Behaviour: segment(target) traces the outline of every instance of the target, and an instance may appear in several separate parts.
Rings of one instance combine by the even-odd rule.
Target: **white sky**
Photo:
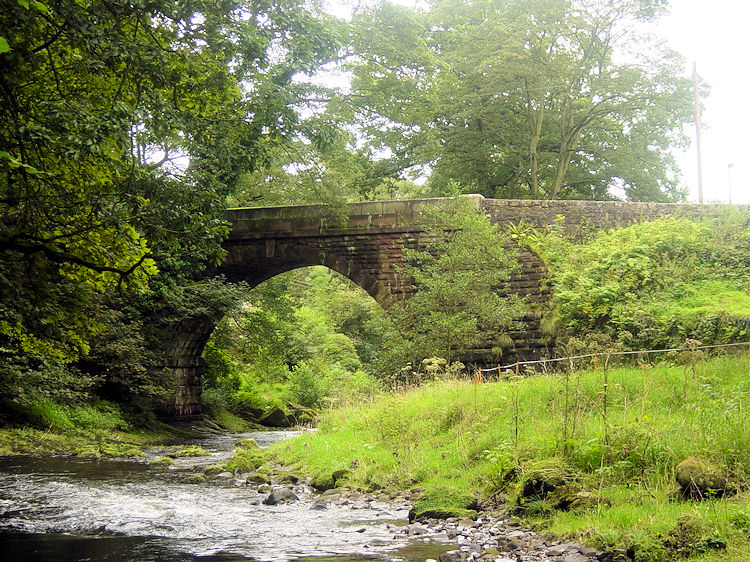
[[[699,75],[711,86],[711,95],[705,102],[705,110],[701,118],[704,125],[701,136],[704,201],[728,202],[729,198],[729,164],[734,164],[731,170],[731,198],[733,203],[750,204],[750,0],[672,0],[671,15],[660,22],[657,32],[666,39],[669,45],[688,59],[685,73],[692,73],[692,62],[696,62]],[[680,156],[683,184],[690,188],[690,201],[698,201],[698,180],[696,148],[693,140],[693,146]],[[695,134],[693,128],[688,132],[694,140]]]
[[[728,202],[730,197],[733,203],[750,204],[750,0],[671,0],[671,14],[660,21],[653,32],[666,40],[669,46],[687,59],[685,75],[692,76],[692,64],[696,62],[699,76],[710,85],[711,94],[704,102],[704,111],[701,117],[703,126],[701,136],[704,202]],[[685,130],[694,143],[688,150],[676,152],[682,173],[681,184],[689,188],[689,201],[698,202],[697,152],[695,146],[695,128],[691,126]],[[328,4],[337,15],[346,17],[352,4],[357,4],[363,0],[329,0]],[[420,4],[420,0],[390,0],[397,3],[413,6]],[[730,173],[729,164],[733,164]]]

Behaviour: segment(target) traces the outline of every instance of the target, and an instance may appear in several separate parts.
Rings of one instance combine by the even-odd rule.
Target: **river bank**
[[[124,470],[175,488],[165,496],[146,485],[136,493],[156,500],[154,514],[175,513],[169,503],[175,498],[209,512],[221,502],[233,506],[227,516],[245,520],[254,509],[298,514],[299,529],[285,536],[291,545],[321,512],[360,527],[341,533],[332,521],[325,531],[343,538],[349,556],[377,552],[386,557],[393,549],[421,547],[400,559],[423,562],[455,550],[455,559],[553,561],[612,560],[662,561],[682,559],[739,561],[750,559],[750,458],[746,403],[750,403],[750,360],[727,356],[690,365],[571,373],[561,376],[539,376],[478,385],[448,380],[323,415],[317,430],[271,446],[258,433],[253,440],[215,431],[207,438],[223,452],[204,447],[191,430],[129,432],[119,428],[101,429],[83,438],[81,429],[70,430],[61,438],[53,431],[18,429],[0,432],[0,443],[18,453],[24,446],[96,459],[62,458],[64,468],[43,469],[35,479],[65,478],[87,466],[101,466],[118,473],[121,461],[106,458],[131,454]],[[683,489],[675,474],[676,468],[692,457],[718,477],[696,497],[692,488]],[[223,518],[204,523],[197,513],[194,525],[168,520],[155,526],[188,541],[190,535],[223,528]],[[121,518],[122,528],[83,526],[82,533],[114,532],[127,536],[153,530],[151,521],[141,529],[127,517]],[[324,552],[283,550],[288,559],[340,554],[333,543]],[[258,540],[235,528],[242,538],[229,551],[255,557],[244,545]],[[14,508],[4,502],[4,523],[14,511],[35,513],[36,505]],[[117,497],[125,482],[119,481],[100,495]],[[37,496],[40,504],[55,496],[53,487]],[[45,541],[59,528],[44,527]],[[74,496],[88,488],[71,483]],[[368,535],[373,524],[381,535]],[[45,462],[34,456],[31,467]],[[21,497],[36,497],[22,489]],[[37,531],[25,528],[27,538]]]
[[[152,415],[142,416],[134,421],[121,412],[115,404],[99,401],[92,404],[65,407],[51,402],[39,404],[35,425],[12,425],[0,427],[0,455],[70,455],[85,458],[142,458],[145,454],[142,448],[167,443],[180,443],[201,437],[207,434],[218,434],[230,432],[245,432],[265,429],[260,425],[221,410],[219,419],[206,417],[198,421],[182,424],[170,424],[159,421]]]
[[[693,364],[614,369],[515,379],[480,385],[447,380],[354,407],[331,411],[319,421],[318,430],[272,448],[281,461],[310,476],[312,484],[320,488],[344,486],[367,491],[416,491],[411,517],[468,517],[502,508],[521,519],[528,528],[604,551],[621,551],[637,561],[698,560],[750,560],[750,428],[746,406],[750,401],[750,360],[742,357],[721,357]],[[678,467],[701,467],[704,473],[695,473],[694,482],[714,475],[713,484],[698,490],[679,481]]]

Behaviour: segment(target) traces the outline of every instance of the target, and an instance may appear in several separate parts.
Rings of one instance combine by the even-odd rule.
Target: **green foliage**
[[[288,378],[289,390],[291,397],[293,401],[307,407],[316,407],[320,405],[323,398],[330,395],[333,381],[329,377],[313,364],[303,361],[293,367]]]
[[[383,340],[383,312],[371,297],[342,277],[323,267],[316,267],[293,271],[276,277],[255,288],[243,297],[244,303],[222,321],[212,335],[204,351],[207,367],[205,382],[209,390],[208,399],[235,412],[258,417],[274,405],[293,411],[299,407],[318,409],[331,403],[371,397],[380,391],[380,384],[373,376],[361,370],[364,362],[369,362]]]
[[[140,3],[65,0],[47,5],[40,2],[5,2],[0,13],[0,147],[0,346],[4,357],[31,356],[41,361],[70,363],[90,353],[93,338],[103,333],[110,356],[120,335],[100,321],[101,307],[88,305],[111,290],[145,292],[148,281],[161,298],[196,272],[224,256],[220,244],[228,229],[223,219],[224,201],[242,174],[263,166],[272,150],[301,131],[298,110],[310,87],[291,79],[296,73],[309,71],[336,49],[331,20],[292,0],[273,3],[199,2],[179,6],[167,1]],[[120,379],[126,354],[123,349],[113,378]],[[137,348],[131,334],[122,334],[124,347]],[[154,384],[140,380],[133,386],[139,392]],[[134,360],[134,373],[142,380],[141,363]],[[162,275],[156,283],[157,263]]]
[[[523,309],[523,304],[517,295],[499,296],[498,290],[509,278],[517,264],[515,252],[506,247],[507,238],[481,213],[472,208],[470,199],[454,198],[444,207],[428,208],[423,211],[426,227],[426,244],[417,249],[404,249],[408,264],[401,273],[412,279],[416,292],[411,298],[397,303],[388,310],[398,329],[381,357],[383,369],[394,371],[409,362],[416,364],[429,357],[442,357],[450,364],[463,352],[481,343],[497,340],[503,333],[514,326]]]
[[[705,344],[741,341],[750,335],[750,232],[747,227],[748,219],[740,213],[730,213],[715,219],[699,221],[676,217],[665,218],[599,234],[591,242],[570,246],[568,252],[557,256],[551,265],[554,282],[553,305],[559,321],[570,333],[577,335],[593,332],[606,333],[612,341],[633,349],[667,347],[679,347],[687,339],[699,340]]]
[[[666,11],[664,5],[647,0],[601,3],[525,0],[488,3],[469,3],[441,0],[416,9],[382,2],[360,11],[352,18],[350,42],[356,55],[342,65],[353,74],[351,95],[330,103],[329,111],[359,131],[358,154],[367,154],[380,168],[400,170],[404,175],[430,173],[428,189],[432,195],[447,195],[457,181],[469,192],[500,198],[611,198],[609,187],[618,184],[630,200],[678,200],[684,197],[677,184],[676,164],[670,149],[686,144],[682,127],[692,119],[691,83],[683,73],[684,60],[654,37],[640,31]]]

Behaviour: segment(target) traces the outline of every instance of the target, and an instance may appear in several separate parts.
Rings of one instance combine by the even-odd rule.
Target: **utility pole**
[[[697,66],[695,61],[693,64],[693,83],[694,105],[696,136],[697,159],[698,181],[699,204],[703,205],[703,193],[702,168],[700,134],[700,111],[699,106],[698,83]]]
[[[729,163],[728,166],[728,198],[730,206],[732,204],[731,189],[731,176],[732,168],[734,167],[734,163]]]

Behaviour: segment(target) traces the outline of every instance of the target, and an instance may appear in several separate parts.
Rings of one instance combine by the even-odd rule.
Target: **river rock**
[[[292,489],[286,488],[272,491],[263,501],[263,504],[268,505],[276,505],[280,503],[296,501],[299,499]]]
[[[256,472],[249,475],[245,478],[247,482],[252,482],[262,484],[271,484],[271,478],[269,474],[262,472]]]
[[[246,449],[258,449],[259,446],[256,440],[252,438],[247,438],[240,441],[235,444],[235,448]]]
[[[459,550],[452,550],[454,551],[449,551],[440,555],[439,562],[464,562],[467,558],[467,554]]]
[[[591,559],[577,552],[573,553],[569,553],[564,556],[563,562],[590,562]]]
[[[184,482],[189,483],[206,483],[207,481],[206,477],[204,475],[200,474],[194,474],[187,476],[184,480]]]
[[[274,427],[288,427],[291,425],[291,421],[285,412],[277,405],[269,408],[259,420],[261,424]]]

